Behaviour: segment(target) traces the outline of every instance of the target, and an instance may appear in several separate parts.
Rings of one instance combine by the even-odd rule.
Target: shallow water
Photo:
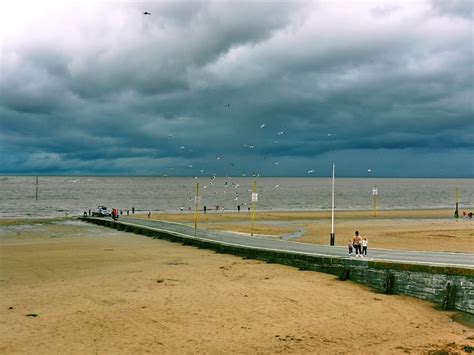
[[[39,177],[38,193],[39,199],[35,201],[36,183],[36,176],[2,176],[0,180],[0,217],[16,216],[56,216],[77,215],[101,205],[125,210],[134,208],[138,211],[179,211],[182,206],[184,210],[194,209],[196,183],[200,183],[200,208],[206,205],[209,210],[216,208],[235,211],[239,203],[244,211],[251,205],[252,182],[257,181],[258,203],[257,210],[329,210],[331,205],[331,178],[262,178],[200,177],[196,179],[189,177],[71,177],[64,176]],[[372,189],[376,186],[378,190],[377,201],[377,209],[400,209],[455,208],[455,188],[459,188],[459,199],[460,211],[474,209],[474,179],[447,179],[337,178],[336,183],[336,208],[340,210],[371,210],[373,205]]]

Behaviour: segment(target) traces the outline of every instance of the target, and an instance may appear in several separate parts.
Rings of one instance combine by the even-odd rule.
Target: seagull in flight
[[[146,11],[142,13],[145,15],[151,15],[151,13]]]

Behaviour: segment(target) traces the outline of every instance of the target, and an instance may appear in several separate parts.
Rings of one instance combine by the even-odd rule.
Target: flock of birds
[[[192,153],[194,150],[191,148],[182,145],[178,147],[180,151]],[[241,176],[244,177],[248,176],[259,177],[261,173],[254,171],[250,174],[242,173]],[[242,145],[246,149],[253,150],[257,145],[253,144],[246,143]],[[316,169],[310,169],[306,170],[306,174],[314,174]],[[176,137],[176,133],[171,133],[167,135],[169,139]],[[282,136],[286,133],[284,131],[280,131],[275,134],[278,136]],[[218,155],[215,159],[218,161],[224,160],[222,156]],[[260,129],[263,129],[267,127],[265,123],[260,124]],[[276,161],[272,163],[275,166],[279,166],[281,162]],[[235,168],[236,163],[230,161],[229,165]],[[202,175],[205,171],[204,169],[200,169],[199,172]],[[195,167],[191,163],[186,167],[191,168]],[[275,144],[277,144],[281,141],[275,140],[274,141]],[[216,176],[215,172],[214,174],[211,174],[212,178]],[[168,169],[174,171],[173,166]],[[225,107],[229,107],[228,103]],[[267,159],[267,156],[262,159]],[[329,133],[328,136],[332,136]],[[197,179],[197,176],[193,178]],[[166,172],[164,175],[167,176]]]
[[[233,182],[229,185],[228,179],[232,179],[230,176],[226,176],[226,180],[224,186],[223,194],[227,196],[227,191],[226,189],[230,186],[234,187],[234,189],[239,189],[241,185]],[[216,173],[210,174],[210,179],[208,183],[202,187],[204,191],[205,190],[213,186],[216,177]],[[251,150],[255,149],[255,144],[243,144],[243,147]],[[235,191],[233,200],[238,202],[241,191]],[[259,177],[260,175],[258,172],[254,171],[248,176]],[[306,174],[311,175],[315,173],[315,169],[306,170]],[[279,137],[281,137],[286,134],[284,131],[280,131],[275,134]],[[260,129],[266,129],[266,123],[260,123]],[[148,11],[144,11],[143,15],[147,16],[151,16],[151,13]],[[175,132],[168,135],[170,139],[176,136]],[[206,170],[200,168],[199,172],[202,176]],[[186,146],[180,146],[179,150],[183,151],[186,150]],[[279,167],[280,162],[276,161],[272,164]],[[216,160],[220,161],[222,157],[217,155]],[[226,108],[230,108],[230,102],[225,105]],[[279,140],[275,139],[273,144],[278,144]],[[189,148],[187,150],[190,154],[194,150]],[[188,168],[193,168],[193,164],[188,164]],[[277,184],[274,187],[275,190],[281,186]],[[216,195],[220,192],[216,190],[212,192]],[[170,166],[169,170],[174,172],[174,168]],[[326,136],[330,137],[333,135],[329,132]],[[242,173],[242,177],[246,177],[248,174]],[[235,163],[231,162],[230,165],[235,167]],[[368,169],[368,173],[371,174],[371,169]],[[194,179],[196,180],[199,178],[195,175]],[[248,188],[247,192],[251,192],[252,190]],[[169,176],[166,172],[163,176]],[[245,201],[242,205],[246,205]]]

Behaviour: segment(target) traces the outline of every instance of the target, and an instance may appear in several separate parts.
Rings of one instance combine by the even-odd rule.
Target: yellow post
[[[256,180],[253,185],[252,192],[252,215],[251,232],[251,236],[253,236],[254,222],[255,215],[255,211],[256,203],[258,199],[258,196],[256,188]]]
[[[199,183],[197,183],[196,186],[195,206],[194,226],[195,228],[195,237],[197,233],[198,216],[199,212]]]
[[[378,192],[377,188],[374,185],[373,192],[373,217],[376,217],[376,200]]]

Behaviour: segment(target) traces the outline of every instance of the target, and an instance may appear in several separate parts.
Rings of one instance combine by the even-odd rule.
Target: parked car
[[[109,217],[111,216],[111,212],[106,208],[108,207],[102,206],[98,206],[98,208],[92,212],[92,216],[99,217]]]

